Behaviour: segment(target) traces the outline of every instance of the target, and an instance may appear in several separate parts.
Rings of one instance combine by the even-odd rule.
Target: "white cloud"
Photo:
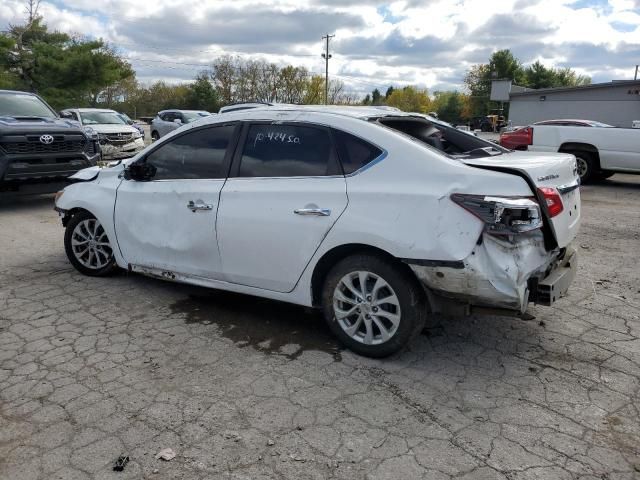
[[[264,58],[271,61],[305,66],[316,73],[324,71],[321,36],[328,31],[335,34],[330,71],[343,79],[350,89],[360,91],[412,83],[431,88],[460,88],[465,70],[474,63],[485,62],[492,51],[509,47],[525,63],[539,59],[550,65],[573,67],[600,80],[630,76],[635,59],[640,58],[640,3],[636,0],[611,0],[605,5],[595,0],[589,7],[589,0],[503,0],[496,2],[481,0],[392,0],[386,3],[368,0],[214,0],[155,0],[149,3],[133,0],[43,0],[41,10],[49,26],[66,32],[104,38],[117,46],[131,58],[140,79],[178,81],[189,79],[216,56],[225,53]],[[3,6],[0,10],[0,29],[5,29],[7,24],[19,22],[24,13],[23,0],[2,0]]]

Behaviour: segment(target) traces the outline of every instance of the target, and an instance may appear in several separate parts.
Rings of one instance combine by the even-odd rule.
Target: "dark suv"
[[[41,183],[61,180],[84,168],[95,165],[100,153],[97,136],[85,133],[80,125],[76,122],[59,118],[53,109],[37,95],[25,92],[0,90],[0,190],[13,189],[24,183]]]

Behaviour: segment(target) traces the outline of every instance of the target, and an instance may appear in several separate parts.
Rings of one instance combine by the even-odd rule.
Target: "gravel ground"
[[[579,275],[569,295],[552,308],[532,307],[533,320],[493,317],[449,318],[426,330],[406,351],[383,361],[364,359],[339,348],[316,313],[286,304],[169,283],[123,273],[104,279],[85,278],[71,269],[62,249],[63,232],[48,195],[0,197],[0,386],[0,478],[8,480],[53,479],[368,479],[640,479],[640,271],[637,257],[640,244],[640,177],[617,175],[603,185],[583,187],[583,228],[576,242],[580,256]],[[131,457],[123,472],[112,472],[112,464],[121,453]],[[169,462],[153,458],[162,448],[172,448],[178,456]]]

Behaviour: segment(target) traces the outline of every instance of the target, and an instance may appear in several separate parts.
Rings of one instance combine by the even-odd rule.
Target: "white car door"
[[[118,245],[126,262],[132,265],[160,269],[164,271],[215,279],[221,277],[221,266],[216,237],[216,217],[220,192],[225,180],[232,154],[233,144],[239,124],[226,124],[202,127],[190,130],[166,142],[159,143],[139,162],[154,166],[156,173],[147,181],[123,180],[118,188],[115,210],[115,226]]]
[[[346,182],[338,161],[329,130],[324,127],[300,123],[270,123],[246,124],[234,159],[230,176],[222,190],[218,216],[218,238],[225,281],[280,292],[287,292],[293,289],[314,253],[347,206]]]

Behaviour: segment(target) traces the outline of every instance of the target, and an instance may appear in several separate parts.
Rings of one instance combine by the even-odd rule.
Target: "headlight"
[[[133,135],[133,139],[138,139],[142,137],[142,134],[138,131],[136,131]]]
[[[90,138],[96,138],[98,137],[98,133],[93,128],[89,126],[85,126],[84,128],[83,126],[83,132]]]

